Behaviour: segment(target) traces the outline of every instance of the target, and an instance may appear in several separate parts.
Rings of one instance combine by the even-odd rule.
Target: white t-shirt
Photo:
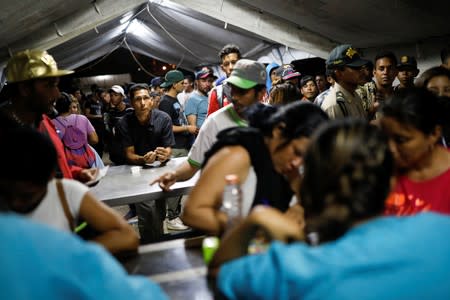
[[[47,194],[37,208],[26,216],[38,222],[43,223],[55,228],[71,232],[70,226],[63,209],[56,186],[56,179],[52,179],[48,184],[47,189]],[[68,203],[69,209],[74,219],[78,218],[81,202],[89,188],[83,184],[75,180],[69,179],[61,179],[65,195]]]
[[[238,116],[232,104],[230,104],[218,110],[206,118],[192,147],[188,155],[188,162],[194,166],[200,168],[204,161],[205,154],[217,140],[217,134],[222,130],[233,127],[247,127],[248,125],[247,121]]]

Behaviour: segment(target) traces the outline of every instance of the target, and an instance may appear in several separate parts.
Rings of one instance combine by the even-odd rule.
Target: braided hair
[[[301,191],[301,199],[305,212],[307,230],[318,233],[321,241],[333,240],[341,236],[355,223],[381,214],[384,208],[384,202],[390,189],[390,180],[393,169],[393,161],[386,138],[380,130],[361,120],[335,120],[316,134],[305,157],[305,171]]]

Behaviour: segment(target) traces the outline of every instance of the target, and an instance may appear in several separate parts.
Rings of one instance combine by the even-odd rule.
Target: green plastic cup
[[[207,237],[203,239],[202,244],[202,251],[205,264],[209,265],[209,263],[212,259],[220,244],[220,241],[218,237]]]

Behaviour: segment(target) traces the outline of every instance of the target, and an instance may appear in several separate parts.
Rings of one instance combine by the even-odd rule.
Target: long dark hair
[[[326,113],[317,106],[310,103],[298,101],[282,106],[264,106],[260,105],[252,107],[248,115],[249,125],[252,127],[258,128],[265,137],[272,137],[272,132],[275,127],[279,126],[284,142],[277,148],[282,148],[288,144],[294,139],[302,137],[310,137],[315,130],[329,119]],[[283,123],[283,127],[279,125]]]
[[[413,88],[415,89],[402,90],[395,93],[387,100],[382,108],[382,115],[388,117],[392,118],[403,124],[410,125],[427,135],[431,134],[438,125],[445,126],[446,120],[444,111],[445,107],[441,105],[437,97],[432,93],[424,88]]]
[[[390,178],[393,171],[393,159],[389,150],[387,140],[381,131],[361,120],[346,119],[333,121],[315,135],[305,157],[304,168],[304,176],[300,192],[302,205],[305,211],[307,230],[319,233],[320,241],[333,240],[341,236],[355,223],[381,214],[384,208],[384,201],[390,191]]]

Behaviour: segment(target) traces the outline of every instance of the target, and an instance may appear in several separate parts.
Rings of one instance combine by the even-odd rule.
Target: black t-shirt
[[[282,175],[275,171],[269,151],[264,142],[264,137],[257,128],[236,127],[226,129],[218,133],[216,142],[205,154],[205,160],[202,167],[206,165],[209,159],[222,148],[232,145],[238,145],[244,147],[250,156],[252,165],[254,169],[257,179],[256,189],[252,207],[259,204],[269,205],[285,212],[289,208],[289,204],[293,194],[289,183]]]
[[[118,122],[117,129],[124,149],[131,146],[134,146],[136,155],[144,155],[148,152],[156,149],[156,147],[172,147],[175,143],[172,128],[172,124],[170,118],[166,113],[162,112],[157,109],[152,109],[151,116],[148,124],[144,125],[140,125],[134,112],[129,112]]]
[[[92,99],[88,100],[85,104],[85,109],[89,109],[91,115],[97,115],[103,116],[103,112],[104,110],[103,105],[99,100],[98,102]],[[99,130],[103,130],[104,125],[103,120],[103,118],[97,118],[93,119],[89,118],[90,121],[98,133]]]
[[[120,111],[115,107],[110,108],[107,113],[108,117],[108,124],[110,129],[113,130],[121,118],[128,113],[133,111],[133,109],[129,104],[125,104],[125,109],[124,109],[121,111]]]
[[[85,104],[85,109],[89,108],[90,110],[90,114],[95,115],[102,115],[103,113],[103,105],[99,100],[98,102],[92,99],[90,100],[88,100]]]
[[[166,94],[161,99],[159,107],[160,110],[166,112],[171,118],[173,125],[178,126],[186,125],[188,124],[181,105],[176,98],[174,98]],[[181,149],[189,149],[192,143],[193,136],[187,132],[182,132],[178,133],[174,133],[175,139],[176,144],[174,148]]]

